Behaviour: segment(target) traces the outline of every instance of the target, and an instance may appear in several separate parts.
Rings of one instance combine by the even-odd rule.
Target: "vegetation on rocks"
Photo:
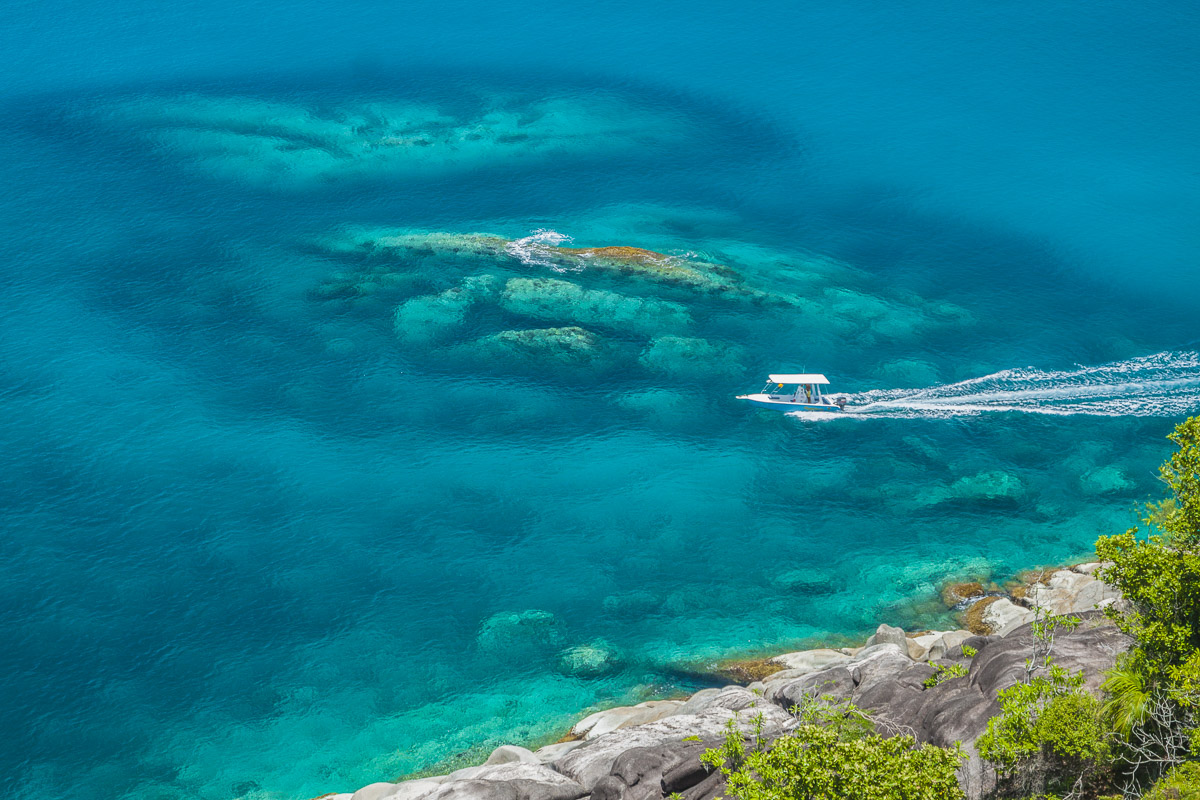
[[[1129,788],[1148,785],[1172,769],[1181,774],[1196,771],[1195,761],[1184,763],[1200,754],[1200,584],[1200,417],[1193,417],[1180,424],[1168,438],[1179,447],[1160,469],[1160,477],[1171,492],[1164,501],[1146,506],[1143,521],[1153,532],[1141,538],[1137,528],[1098,540],[1097,553],[1108,563],[1099,576],[1122,592],[1127,605],[1110,608],[1107,613],[1120,629],[1134,637],[1135,644],[1108,674],[1104,687],[1108,694],[1107,719],[1119,739],[1119,749]]]
[[[702,762],[721,771],[727,780],[726,795],[739,800],[840,800],[847,797],[862,800],[955,800],[964,797],[955,775],[963,757],[959,749],[916,743],[911,735],[899,735],[886,738],[872,732],[865,714],[850,703],[826,704],[814,703],[795,710],[801,723],[795,730],[766,746],[756,738],[749,751],[740,733],[732,726],[724,744],[703,754]]]

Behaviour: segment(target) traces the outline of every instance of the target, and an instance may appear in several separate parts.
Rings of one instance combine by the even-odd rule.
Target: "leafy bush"
[[[922,683],[925,688],[931,688],[940,684],[945,681],[958,677],[962,677],[968,675],[968,669],[962,664],[954,663],[947,665],[939,663],[930,663],[935,672]]]
[[[1097,781],[1111,760],[1108,728],[1102,721],[1100,701],[1082,689],[1083,674],[1071,675],[1058,666],[1051,666],[1048,677],[1038,676],[1025,683],[1019,683],[998,693],[1003,713],[989,720],[987,730],[975,743],[981,757],[995,765],[1000,778],[1000,790],[1006,796],[1043,795],[1047,790],[1072,792]]]
[[[1148,792],[1143,796],[1143,800],[1200,800],[1200,762],[1190,761],[1176,767],[1154,784]]]
[[[738,800],[889,800],[961,800],[964,796],[957,782],[956,771],[963,757],[958,748],[948,749],[926,744],[918,746],[911,736],[848,738],[832,727],[805,723],[790,734],[777,739],[770,748],[747,753],[740,764],[730,765],[725,747],[707,752],[703,761],[722,770],[727,780],[727,795]]]
[[[1147,784],[1197,751],[1200,707],[1200,417],[1193,417],[1178,425],[1168,438],[1179,448],[1160,468],[1160,476],[1171,492],[1162,503],[1148,505],[1142,519],[1154,532],[1142,539],[1136,527],[1118,536],[1100,537],[1095,552],[1109,564],[1097,575],[1121,591],[1125,604],[1105,611],[1120,629],[1134,638],[1134,644],[1108,673],[1104,686],[1109,698],[1104,708],[1107,719],[1123,739],[1120,756],[1133,783]]]

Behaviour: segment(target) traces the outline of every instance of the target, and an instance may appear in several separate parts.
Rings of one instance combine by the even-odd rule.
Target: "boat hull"
[[[737,399],[744,400],[756,406],[773,410],[827,413],[844,413],[837,405],[820,403],[796,402],[785,399],[774,399],[764,394],[737,396]]]

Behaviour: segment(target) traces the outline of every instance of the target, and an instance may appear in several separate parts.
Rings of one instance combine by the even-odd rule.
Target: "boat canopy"
[[[780,384],[829,384],[828,378],[821,374],[772,374],[768,376],[769,381]]]

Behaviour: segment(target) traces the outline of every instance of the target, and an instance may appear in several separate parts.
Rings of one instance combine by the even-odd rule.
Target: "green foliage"
[[[1150,790],[1143,796],[1142,800],[1200,800],[1200,762],[1188,761],[1174,768],[1152,786]]]
[[[1087,777],[1108,764],[1112,756],[1107,726],[1102,721],[1100,701],[1082,689],[1083,674],[1071,675],[1057,665],[1050,665],[1049,676],[1038,676],[1000,692],[1001,714],[989,720],[987,731],[975,742],[981,757],[995,765],[1007,790],[1022,795],[1043,793],[1047,790],[1071,790],[1082,776],[1085,784]]]
[[[874,727],[866,713],[861,710],[849,700],[833,700],[823,697],[804,697],[800,704],[793,705],[789,710],[801,725],[817,725],[833,729],[838,735],[840,739],[849,740],[861,739],[874,734]]]
[[[1100,571],[1099,577],[1120,590],[1131,606],[1125,610],[1109,609],[1107,613],[1121,630],[1135,637],[1136,645],[1126,662],[1129,667],[1144,672],[1151,685],[1163,679],[1171,668],[1181,665],[1200,648],[1200,554],[1195,547],[1180,547],[1156,534],[1139,540],[1134,529],[1123,534],[1099,538],[1096,553],[1111,564]]]
[[[1134,728],[1143,725],[1148,719],[1150,712],[1151,696],[1144,673],[1128,667],[1119,666],[1107,671],[1102,688],[1108,698],[1102,709],[1104,717],[1116,732],[1128,739]]]
[[[961,645],[961,651],[963,655],[967,658],[974,658],[978,653],[977,649],[965,644]]]
[[[1134,638],[1134,644],[1107,673],[1103,687],[1109,697],[1104,707],[1105,720],[1123,737],[1120,753],[1132,782],[1147,782],[1196,751],[1198,736],[1196,713],[1200,708],[1200,417],[1192,417],[1177,426],[1168,438],[1179,448],[1160,468],[1160,476],[1171,492],[1163,502],[1147,505],[1142,517],[1154,532],[1142,538],[1136,527],[1121,535],[1101,537],[1095,551],[1108,564],[1097,576],[1122,592],[1125,604],[1105,611],[1121,630]]]
[[[1200,544],[1200,416],[1190,418],[1179,424],[1168,437],[1179,448],[1160,469],[1160,477],[1170,488],[1175,502],[1169,506],[1160,506],[1161,518],[1158,524],[1176,546],[1185,546]]]
[[[777,740],[770,749],[749,754],[742,765],[720,767],[727,779],[727,795],[740,800],[894,800],[960,800],[964,796],[957,783],[956,771],[963,757],[958,748],[946,749],[927,744],[918,746],[909,735],[886,738],[875,735],[853,739],[843,738],[834,728],[817,725],[802,725],[794,732]]]
[[[969,670],[962,664],[954,663],[948,665],[939,663],[932,663],[931,665],[935,671],[923,683],[924,688],[932,688],[946,681],[954,678],[966,676]]]

